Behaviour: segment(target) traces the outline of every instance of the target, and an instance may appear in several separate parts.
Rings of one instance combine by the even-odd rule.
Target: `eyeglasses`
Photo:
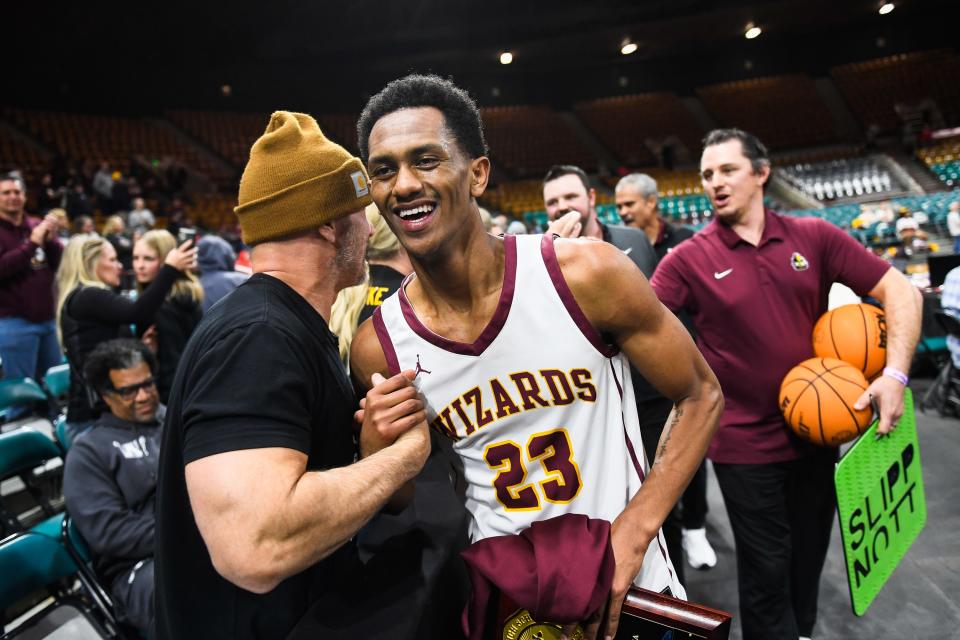
[[[128,401],[136,397],[139,390],[144,389],[150,391],[155,388],[156,381],[154,377],[150,377],[142,382],[117,388],[111,389],[110,392],[118,396],[124,400]]]

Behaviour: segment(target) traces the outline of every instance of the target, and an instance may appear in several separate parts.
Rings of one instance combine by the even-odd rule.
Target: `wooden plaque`
[[[689,640],[693,639],[726,640],[729,635],[732,616],[728,613],[636,587],[630,589],[624,603],[616,640]],[[484,634],[492,640],[558,640],[561,634],[559,625],[532,620],[528,612],[505,598],[501,598],[496,617],[495,633]],[[571,640],[582,637],[578,631]]]

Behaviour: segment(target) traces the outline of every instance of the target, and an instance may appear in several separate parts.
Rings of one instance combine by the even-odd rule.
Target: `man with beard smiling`
[[[701,461],[723,404],[717,383],[680,323],[658,303],[640,271],[619,249],[607,243],[545,236],[491,236],[483,229],[476,202],[486,188],[490,168],[478,110],[467,93],[439,77],[413,75],[393,82],[368,102],[358,123],[358,140],[370,174],[373,199],[406,249],[415,271],[358,331],[350,351],[354,382],[366,389],[372,376],[414,368],[432,427],[451,441],[464,478],[472,541],[518,533],[536,522],[575,512],[612,523],[611,543],[616,562],[606,630],[599,629],[601,611],[589,616],[585,631],[588,638],[615,634],[624,596],[632,584],[684,596],[663,547],[659,527]],[[653,466],[642,465],[634,454],[640,438],[627,358],[677,405]]]
[[[431,447],[422,404],[410,383],[412,371],[374,382],[359,437],[361,460],[356,461],[353,414],[358,405],[339,357],[338,343],[327,324],[337,291],[363,280],[365,244],[371,230],[363,211],[371,201],[366,174],[359,160],[327,139],[309,114],[274,112],[264,134],[255,142],[241,180],[236,211],[245,243],[252,246],[253,275],[205,315],[184,351],[171,392],[161,456],[157,498],[156,601],[158,638],[285,638],[311,607],[322,609],[314,638],[367,637],[349,632],[357,618],[348,611],[363,599],[362,571],[354,538],[358,530],[422,467]],[[397,431],[386,441],[378,433]]]
[[[862,296],[868,295],[884,303],[887,325],[887,366],[855,404],[856,410],[867,408],[873,398],[879,407],[879,433],[890,432],[903,411],[903,393],[920,326],[920,294],[898,271],[869,252],[840,229],[820,219],[785,217],[764,208],[763,192],[771,170],[767,150],[754,135],[737,129],[720,129],[706,135],[700,166],[702,182],[716,213],[714,222],[663,258],[651,282],[660,300],[673,311],[689,310],[701,350],[719,378],[728,403],[709,451],[736,540],[741,619],[744,639],[810,637],[815,626],[819,580],[828,547],[835,506],[833,475],[837,449],[816,447],[797,438],[785,424],[778,405],[779,383],[794,365],[814,355],[811,338],[814,324],[826,310],[828,289],[835,280],[845,284]]]
[[[586,237],[609,242],[618,248],[634,262],[645,276],[650,277],[658,260],[651,242],[644,234],[633,228],[618,225],[610,226],[601,223],[596,212],[596,191],[590,185],[588,176],[581,168],[571,165],[555,165],[549,169],[543,180],[544,205],[550,222],[548,232],[564,238]]]

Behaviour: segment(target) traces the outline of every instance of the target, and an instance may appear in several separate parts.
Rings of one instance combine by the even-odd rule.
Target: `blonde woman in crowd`
[[[186,244],[168,253],[151,286],[144,289],[135,302],[116,291],[120,284],[122,268],[113,245],[100,236],[80,235],[71,239],[66,248],[57,275],[57,322],[61,343],[71,368],[71,382],[67,412],[67,429],[70,440],[87,429],[104,409],[93,390],[88,392],[82,376],[82,369],[87,355],[101,342],[128,335],[131,323],[148,327],[176,280],[194,264],[196,251]]]
[[[177,366],[186,343],[202,316],[203,289],[196,275],[188,269],[175,280],[151,323],[138,323],[137,332],[153,348],[157,355],[159,372],[157,381],[161,402],[166,404]],[[176,250],[176,241],[173,235],[165,230],[152,230],[147,232],[135,243],[133,253],[133,266],[138,292],[143,292],[154,283],[162,270],[162,266],[170,253]]]

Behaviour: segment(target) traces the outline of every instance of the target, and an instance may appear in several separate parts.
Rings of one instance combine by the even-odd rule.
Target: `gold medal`
[[[524,609],[518,609],[504,624],[502,635],[502,640],[560,640],[562,628],[559,624],[535,622],[528,611]],[[570,640],[583,640],[583,630],[578,626],[570,637]]]

